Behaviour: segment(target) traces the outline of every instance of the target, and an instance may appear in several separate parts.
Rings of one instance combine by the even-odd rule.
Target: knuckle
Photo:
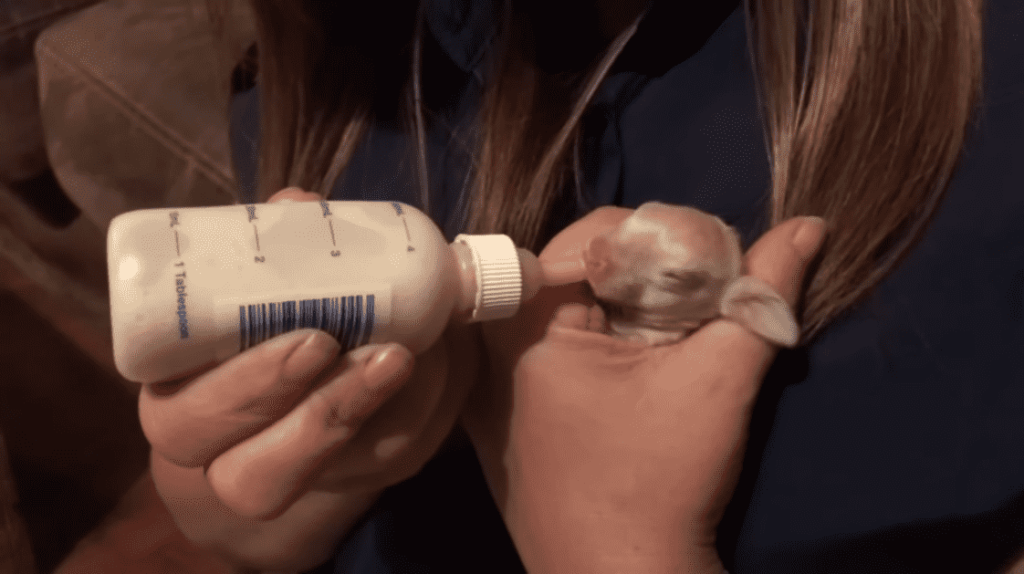
[[[311,394],[307,399],[307,406],[313,420],[327,429],[333,429],[350,424],[351,417],[346,407],[345,401],[341,400],[326,388]],[[335,383],[329,383],[324,387],[330,387]]]
[[[335,403],[324,405],[324,413],[322,419],[324,426],[329,429],[337,428],[347,424],[348,419],[342,411],[341,405]]]
[[[382,438],[376,441],[374,448],[374,456],[378,461],[389,462],[401,460],[404,454],[408,452],[411,442],[410,436],[406,434],[399,434]]]
[[[139,413],[140,426],[143,434],[154,450],[169,459],[178,458],[172,447],[175,437],[181,434],[168,424],[168,417],[164,416],[163,410],[145,397],[145,390],[140,398]]]
[[[307,400],[312,419],[325,430],[334,431],[346,427],[351,429],[358,428],[370,414],[372,401],[372,393],[368,388],[364,377],[350,375],[329,383],[323,388],[311,394]]]

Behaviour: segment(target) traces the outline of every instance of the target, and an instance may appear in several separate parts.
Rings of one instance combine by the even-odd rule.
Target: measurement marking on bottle
[[[335,234],[333,228],[332,220],[328,218],[329,227],[331,235],[332,242],[332,246],[336,246],[335,238]]]
[[[255,224],[253,226],[255,236],[256,246],[256,250],[260,252],[260,249],[258,231]]]
[[[405,230],[407,237],[408,242],[411,243],[411,237],[407,223],[406,219],[403,217],[402,219]]]
[[[169,212],[170,222],[169,227],[174,231],[175,237],[175,243],[177,256],[181,257],[179,240],[178,233],[175,227],[180,225],[179,214],[178,210]]]
[[[407,240],[409,244],[407,246],[407,252],[411,252],[415,251],[414,247],[411,244],[411,236],[406,219],[403,215],[402,219],[405,230],[407,236]]]

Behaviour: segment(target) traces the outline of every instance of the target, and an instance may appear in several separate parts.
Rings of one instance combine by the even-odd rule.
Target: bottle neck
[[[464,243],[457,241],[450,245],[454,256],[457,278],[458,291],[456,295],[452,318],[466,322],[473,321],[474,312],[478,304],[478,293],[479,285],[477,277],[479,271],[472,249]],[[540,289],[543,283],[543,276],[539,262],[534,254],[527,250],[521,248],[517,250],[521,283],[520,305],[534,297]]]
[[[453,312],[453,317],[467,323],[471,319],[476,303],[477,288],[476,267],[471,250],[466,244],[459,242],[454,242],[450,246],[454,255],[458,287]]]

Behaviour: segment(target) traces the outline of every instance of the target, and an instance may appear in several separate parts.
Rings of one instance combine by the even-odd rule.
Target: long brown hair
[[[798,215],[819,215],[828,220],[830,232],[808,285],[801,315],[804,342],[865,296],[886,276],[921,238],[947,188],[981,97],[983,0],[744,0],[750,57],[758,78],[758,99],[766,117],[765,135],[772,175],[770,225]],[[405,37],[371,62],[358,42],[369,41],[365,34],[337,50],[338,18],[323,14],[323,3],[307,0],[250,0],[257,21],[262,128],[257,197],[263,199],[284,186],[295,185],[327,195],[373,116],[373,103],[383,90],[400,90],[408,127],[416,136],[421,189],[428,202],[419,55],[423,41],[423,14],[409,7],[409,19],[397,25]],[[479,118],[466,231],[508,233],[518,244],[538,251],[554,204],[567,189],[579,186],[579,123],[592,95],[637,25],[630,25],[579,74],[550,74],[537,67],[529,25],[510,0],[504,2]],[[215,23],[221,26],[231,0],[208,0]],[[343,13],[362,3],[344,3]]]

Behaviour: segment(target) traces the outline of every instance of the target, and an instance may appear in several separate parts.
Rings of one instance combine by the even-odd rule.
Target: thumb
[[[825,221],[819,217],[796,217],[779,224],[767,232],[749,249],[744,258],[744,264],[747,274],[757,277],[775,289],[791,308],[795,307],[800,295],[800,289],[808,264],[818,252],[825,236],[826,228]]]
[[[779,224],[763,235],[748,251],[744,257],[744,266],[748,275],[760,280],[776,291],[791,309],[795,307],[808,263],[814,258],[821,246],[826,228],[824,220],[817,217],[798,217]],[[759,385],[777,351],[774,346],[738,323],[732,321],[716,320],[696,331],[687,341],[687,349],[702,357],[702,367],[707,369],[709,376],[732,372],[730,379],[739,382],[754,380]]]

